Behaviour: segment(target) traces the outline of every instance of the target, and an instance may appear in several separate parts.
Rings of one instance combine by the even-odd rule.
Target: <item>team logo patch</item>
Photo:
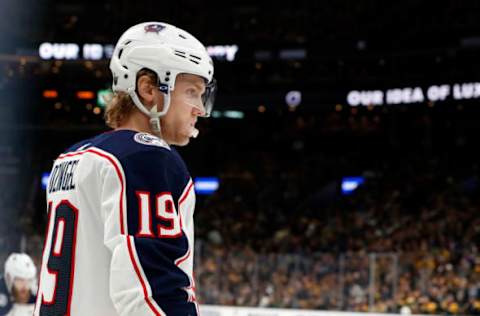
[[[161,147],[165,148],[170,149],[169,145],[163,140],[157,137],[147,133],[138,133],[134,135],[134,140],[139,143],[146,145]]]
[[[160,24],[149,24],[145,26],[144,29],[146,33],[153,32],[157,34],[163,30],[164,28],[165,30],[165,26],[164,26]]]

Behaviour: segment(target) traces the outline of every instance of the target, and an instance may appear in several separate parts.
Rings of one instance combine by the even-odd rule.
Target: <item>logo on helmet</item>
[[[157,34],[164,29],[166,27],[160,24],[149,24],[144,27],[144,29],[146,33],[153,32]]]

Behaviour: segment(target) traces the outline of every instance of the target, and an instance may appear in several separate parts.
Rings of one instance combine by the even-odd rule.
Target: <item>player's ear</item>
[[[141,101],[146,105],[153,105],[155,96],[154,91],[155,93],[155,87],[151,80],[151,78],[147,75],[141,75],[137,80],[137,92],[139,96]]]

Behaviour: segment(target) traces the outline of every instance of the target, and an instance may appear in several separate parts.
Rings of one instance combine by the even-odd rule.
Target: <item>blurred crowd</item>
[[[202,244],[197,250],[197,264],[196,274],[200,299],[202,303],[216,304],[366,311],[416,313],[480,314],[480,220],[478,216],[478,189],[476,182],[460,183],[459,179],[447,178],[426,172],[410,178],[405,172],[403,180],[394,178],[400,171],[392,170],[391,174],[367,178],[366,184],[352,195],[340,198],[325,208],[294,208],[290,213],[280,206],[275,211],[265,212],[272,200],[257,199],[256,207],[248,204],[249,191],[239,190],[233,195],[223,191],[208,199],[197,213],[198,234]],[[244,185],[261,196],[266,187],[252,179],[243,179]],[[288,205],[281,192],[277,192],[279,205]],[[291,182],[296,180],[286,177],[280,182]],[[227,179],[225,186],[231,187]]]

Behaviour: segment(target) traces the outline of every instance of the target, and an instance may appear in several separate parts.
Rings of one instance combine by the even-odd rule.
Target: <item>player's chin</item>
[[[177,138],[175,144],[177,146],[185,146],[189,144],[190,140],[190,136],[182,135],[178,137]]]
[[[17,296],[17,301],[23,303],[28,303],[28,302],[30,298],[30,294],[28,290],[27,292],[25,292],[19,293],[18,298]]]

